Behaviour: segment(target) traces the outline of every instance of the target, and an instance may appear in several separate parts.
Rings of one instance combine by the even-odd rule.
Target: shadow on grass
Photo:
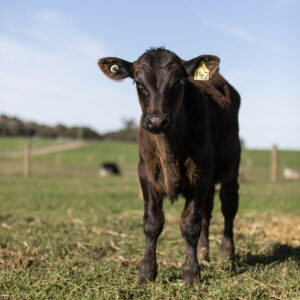
[[[279,244],[275,244],[270,254],[260,254],[254,255],[250,253],[247,253],[246,257],[242,259],[242,261],[238,258],[236,262],[237,266],[241,263],[246,264],[250,266],[254,266],[258,264],[264,265],[269,265],[275,263],[279,263],[289,260],[287,259],[291,259],[295,260],[300,266],[300,247],[294,247],[286,244],[282,244],[278,243]]]
[[[241,256],[237,255],[232,262],[227,260],[222,262],[222,269],[229,271],[233,275],[241,274],[249,271],[249,267],[254,267],[258,265],[265,266],[273,264],[279,264],[289,260],[295,261],[297,265],[300,266],[300,247],[295,247],[285,244],[276,243],[273,247],[269,254],[260,254],[254,255],[250,253]]]

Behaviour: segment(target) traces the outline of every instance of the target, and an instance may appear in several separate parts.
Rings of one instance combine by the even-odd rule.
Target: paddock
[[[201,285],[189,286],[182,281],[180,268],[184,261],[184,244],[179,228],[180,213],[184,204],[181,198],[172,205],[167,201],[163,202],[166,218],[165,228],[158,242],[158,255],[159,275],[155,282],[141,287],[137,284],[138,266],[142,258],[144,243],[142,225],[143,203],[138,194],[139,189],[136,170],[138,158],[137,145],[133,143],[88,143],[78,149],[31,156],[31,176],[23,176],[23,157],[1,158],[0,181],[0,198],[1,202],[0,221],[1,226],[0,279],[0,298],[85,298],[114,299],[195,299],[201,297],[205,299],[219,299],[226,294],[229,299],[249,299],[253,298],[276,299],[296,299],[300,294],[299,286],[300,242],[300,188],[299,181],[284,180],[282,171],[285,166],[300,171],[300,153],[296,151],[278,151],[279,169],[277,183],[270,182],[270,151],[242,150],[242,166],[245,179],[240,186],[240,207],[235,223],[236,258],[233,263],[219,261],[218,251],[222,235],[223,221],[218,196],[216,196],[210,235],[211,253],[209,262],[201,262]],[[103,161],[116,161],[122,170],[122,176],[98,178],[98,166]],[[4,138],[1,143],[1,152],[8,151]]]

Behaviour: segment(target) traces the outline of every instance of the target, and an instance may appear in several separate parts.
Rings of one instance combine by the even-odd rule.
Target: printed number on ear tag
[[[200,65],[195,71],[194,76],[194,80],[209,80],[210,76],[209,75],[209,71],[205,65],[205,63],[203,60]]]
[[[113,65],[110,67],[110,71],[113,73],[117,73],[119,70],[120,69],[118,65]]]

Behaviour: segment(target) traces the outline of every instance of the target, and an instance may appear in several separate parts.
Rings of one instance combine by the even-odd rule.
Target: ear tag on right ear
[[[194,80],[201,80],[206,81],[204,80],[209,80],[210,76],[209,75],[209,71],[206,66],[204,61],[201,61],[201,63],[199,67],[195,70],[194,76]]]
[[[111,66],[110,69],[111,72],[116,74],[117,72],[118,74],[119,69],[120,69],[118,65],[115,64]]]

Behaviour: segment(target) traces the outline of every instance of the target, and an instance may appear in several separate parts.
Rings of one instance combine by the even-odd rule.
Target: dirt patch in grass
[[[42,260],[42,256],[40,255],[39,251],[36,247],[35,249],[29,250],[25,252],[14,252],[4,249],[1,250],[0,263],[0,270],[2,270],[6,268],[10,269],[25,268],[30,268],[34,263],[38,263]]]
[[[255,213],[251,214],[249,213],[244,216],[237,219],[235,226],[235,232],[237,235],[242,234],[252,237],[256,240],[262,243],[266,243],[266,240],[280,243],[289,244],[295,247],[300,247],[300,216],[283,216],[277,215],[275,216],[256,214]]]

